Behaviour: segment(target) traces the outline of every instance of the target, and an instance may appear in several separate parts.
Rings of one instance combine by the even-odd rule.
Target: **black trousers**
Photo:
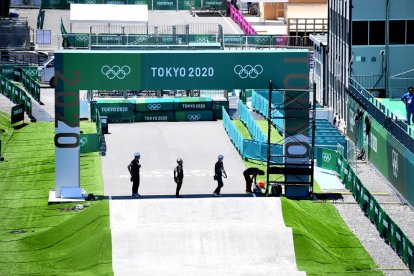
[[[244,173],[244,177],[246,182],[246,191],[251,191],[251,187],[253,183],[253,181],[250,176],[251,175],[245,175]]]
[[[140,178],[133,178],[132,181],[133,179],[132,183],[133,181],[132,190],[132,194],[134,194],[138,193],[138,189],[140,184]]]
[[[222,187],[224,186],[223,181],[221,176],[219,177],[217,177],[218,186],[217,187],[214,191],[214,193],[219,194],[220,194],[221,190]]]
[[[177,183],[176,192],[176,196],[179,196],[179,193],[182,186],[183,180],[178,180]]]

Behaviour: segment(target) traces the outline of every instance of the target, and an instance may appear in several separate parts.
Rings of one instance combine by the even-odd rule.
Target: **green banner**
[[[174,112],[172,111],[155,111],[151,112],[137,112],[135,115],[135,121],[140,122],[149,122],[168,121],[174,121]]]
[[[317,153],[317,166],[321,168],[329,170],[334,171],[336,170],[338,154],[336,151],[324,148],[318,148]]]
[[[217,10],[225,10],[226,8],[226,1],[224,0],[204,0],[203,2],[205,7],[213,8]]]
[[[63,0],[42,0],[42,8],[49,9],[65,9],[69,8],[69,3],[67,3],[71,1]],[[90,0],[92,1],[94,0]],[[76,2],[78,2],[77,0]]]
[[[81,134],[79,144],[80,142],[80,151],[81,153],[96,152],[100,150],[100,143],[99,134],[97,133],[91,133],[89,134]]]
[[[18,123],[16,122],[24,121],[24,113],[25,109],[24,108],[24,104],[19,104],[13,107],[12,106],[11,113],[11,124]]]
[[[134,120],[134,104],[130,103],[101,103],[97,102],[95,106],[99,112],[101,116],[107,116],[109,122],[129,122]]]
[[[175,89],[226,89],[231,90],[237,88],[267,88],[269,79],[273,81],[274,85],[279,88],[297,88],[304,89],[308,87],[308,50],[291,50],[271,52],[263,51],[250,51],[246,52],[234,51],[211,51],[204,51],[66,51],[58,51],[54,53],[57,61],[61,55],[64,70],[63,74],[71,80],[77,75],[82,76],[66,89],[73,91],[84,89],[123,89],[127,90],[164,89],[168,90]],[[284,68],[278,71],[277,68]]]
[[[401,193],[403,197],[413,205],[414,205],[414,187],[411,183],[410,179],[414,179],[414,155],[410,152],[381,126],[376,121],[372,120],[371,127],[371,132],[368,139],[369,143],[368,152],[368,159],[381,173],[384,177],[390,181],[397,190]]]
[[[156,10],[176,10],[177,8],[177,0],[153,0],[153,9]]]
[[[215,120],[224,118],[223,117],[222,112],[222,108],[223,106],[228,113],[229,105],[229,101],[227,100],[221,100],[223,101],[218,100],[214,100],[213,103],[213,107],[212,105],[213,111],[213,115]]]
[[[176,98],[174,101],[174,109],[178,111],[181,110],[208,110],[212,109],[212,99],[208,97],[188,97],[184,98]]]
[[[136,107],[136,111],[138,112],[153,111],[170,111],[174,110],[174,98],[150,98],[148,99],[137,99]]]
[[[133,4],[142,5],[146,5],[144,4],[148,5],[148,10],[151,10],[152,8],[152,0],[128,0],[128,4]]]
[[[211,110],[200,110],[198,111],[176,111],[175,114],[175,120],[178,121],[209,121],[213,120],[213,111]]]
[[[7,78],[8,79],[13,79],[14,77],[14,65],[0,65],[0,74]]]

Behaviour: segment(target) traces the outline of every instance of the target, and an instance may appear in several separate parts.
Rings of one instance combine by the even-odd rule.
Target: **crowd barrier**
[[[268,111],[269,103],[268,99],[264,97],[257,92],[253,91],[251,99],[252,104],[252,108],[266,119],[268,118]],[[281,118],[275,118],[277,119],[272,119],[272,122],[276,127],[280,134],[284,127],[284,120]],[[273,110],[272,115],[272,117],[283,117],[283,110]]]
[[[25,111],[28,116],[28,117],[32,118],[32,105],[30,96],[28,95],[26,91],[7,78],[2,75],[0,75],[0,89],[1,93],[11,100],[13,103],[18,104],[24,104],[25,107]]]
[[[160,45],[186,45],[197,46],[197,44],[208,46],[209,44],[216,45],[221,42],[221,38],[219,34],[143,34],[105,33],[93,34],[85,33],[66,33],[61,35],[62,48],[67,48],[86,49],[90,47],[101,46],[123,46],[138,47]],[[233,35],[223,34],[223,41],[224,47],[234,47],[247,48],[251,47],[266,48],[303,48],[303,38],[299,37],[278,35]]]
[[[249,110],[246,105],[244,105],[239,99],[238,106],[238,114],[241,121],[242,121],[249,131],[251,135],[254,139],[255,140],[262,143],[266,143],[267,139],[263,132],[251,115]]]
[[[40,85],[36,79],[37,78],[33,77],[31,73],[25,69],[24,68],[20,68],[19,70],[21,73],[21,81],[26,89],[32,96],[36,101],[40,103]]]
[[[267,143],[249,139],[244,139],[239,131],[230,118],[224,107],[222,108],[223,116],[223,125],[230,138],[230,139],[242,157],[245,158],[256,160],[263,162],[267,162],[267,155],[268,147]],[[270,150],[271,154],[270,163],[283,163],[283,146],[278,144],[272,144]]]
[[[96,116],[92,118],[95,120],[96,126],[96,133],[91,133],[85,134],[81,133],[80,138],[80,153],[84,153],[95,152],[99,151],[101,147],[103,136],[101,122],[101,117],[98,110],[97,112],[96,109],[94,113],[95,115]]]
[[[317,153],[317,166],[324,169],[336,172],[337,175],[345,186],[353,195],[356,201],[365,214],[375,226],[381,237],[390,245],[412,272],[414,272],[414,260],[413,253],[414,247],[412,243],[398,226],[382,208],[373,196],[366,188],[354,172],[352,168],[348,163],[345,158],[336,151],[320,148]]]

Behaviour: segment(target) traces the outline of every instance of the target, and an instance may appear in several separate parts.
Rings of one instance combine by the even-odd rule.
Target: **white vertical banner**
[[[80,148],[79,143],[80,131],[80,127],[71,127],[61,121],[57,121],[57,126],[55,130],[55,146],[55,192],[56,198],[60,198],[62,188],[80,188]]]

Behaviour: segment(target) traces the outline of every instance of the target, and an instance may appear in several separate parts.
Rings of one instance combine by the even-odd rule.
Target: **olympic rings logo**
[[[267,43],[268,43],[269,39],[268,37],[255,37],[255,42],[262,44]]]
[[[184,6],[185,6],[189,7],[190,5],[190,1],[184,1]]]
[[[80,139],[80,146],[83,147],[88,141],[86,137],[84,137]]]
[[[88,36],[76,36],[76,41],[80,42],[84,42],[88,41],[89,37],[88,39]]]
[[[85,3],[86,4],[96,4],[96,1],[94,0],[86,0]]]
[[[159,110],[161,108],[161,104],[148,104],[148,109],[155,111],[153,110]]]
[[[197,114],[195,115],[188,115],[188,116],[187,118],[191,121],[197,121],[201,119],[201,115]]]
[[[332,158],[331,154],[327,153],[323,153],[322,156],[323,161],[326,162],[330,162]]]
[[[254,65],[256,66],[249,65],[245,65],[244,67],[241,65],[236,65],[234,68],[234,73],[238,75],[239,75],[240,78],[245,79],[249,77],[250,78],[254,79],[258,77],[263,71],[263,67],[260,65]]]
[[[206,37],[197,37],[196,40],[196,42],[207,43],[209,42],[208,38]]]
[[[120,80],[125,78],[126,76],[130,74],[131,70],[131,69],[129,66],[125,65],[121,67],[117,65],[115,65],[111,67],[107,65],[103,65],[101,69],[101,73],[107,77],[107,78],[112,80],[112,79],[116,78],[120,79]]]
[[[60,4],[61,0],[50,0],[50,2],[53,6],[54,5]]]
[[[147,3],[144,1],[135,1],[135,4],[143,5]]]

